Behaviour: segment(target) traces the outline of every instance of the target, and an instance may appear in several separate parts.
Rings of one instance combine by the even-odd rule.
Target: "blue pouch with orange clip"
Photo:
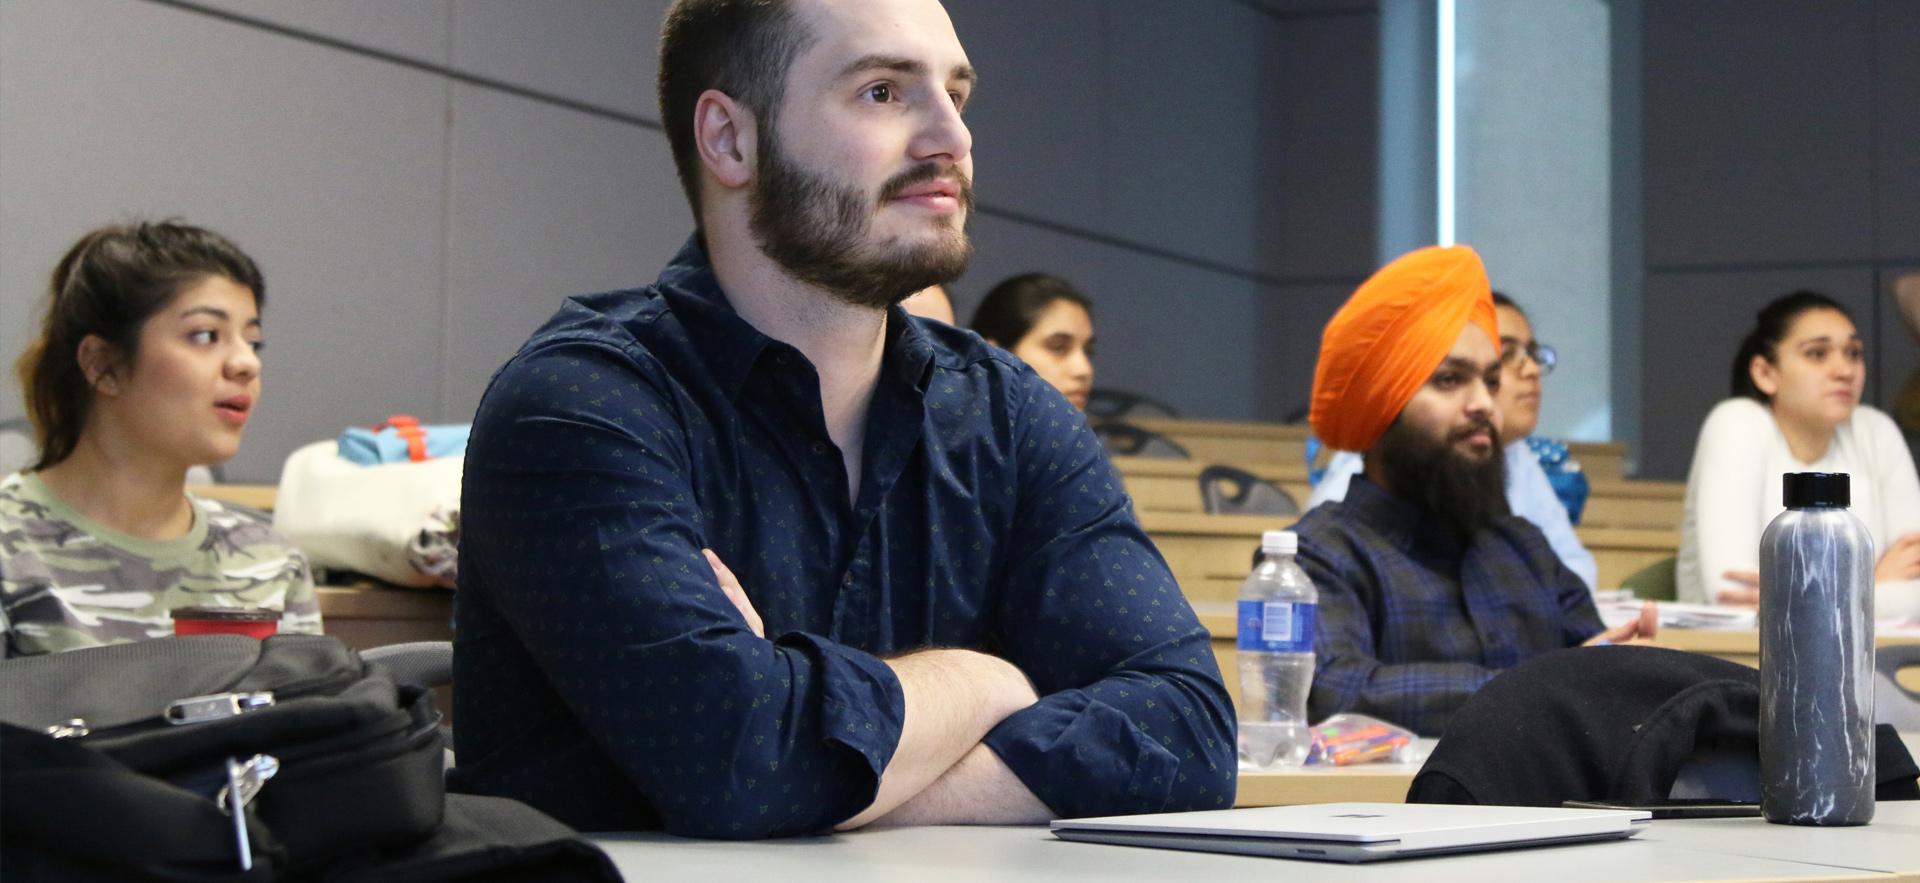
[[[372,465],[401,462],[419,462],[433,458],[462,455],[467,445],[471,424],[423,425],[412,415],[394,415],[373,428],[350,427],[343,431],[338,440],[338,453],[342,458],[361,465]]]

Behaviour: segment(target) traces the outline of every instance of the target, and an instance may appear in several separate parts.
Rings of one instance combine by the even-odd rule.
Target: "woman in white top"
[[[1909,587],[1887,585],[1920,579],[1920,482],[1911,453],[1894,422],[1886,413],[1859,403],[1866,376],[1863,342],[1847,311],[1830,297],[1802,290],[1776,299],[1760,312],[1732,367],[1732,398],[1717,405],[1702,426],[1689,476],[1677,577],[1680,600],[1757,604],[1759,541],[1766,525],[1783,509],[1781,475],[1791,472],[1849,473],[1852,510],[1866,525],[1880,554],[1874,577],[1881,586],[1878,615],[1901,615],[1919,599]]]

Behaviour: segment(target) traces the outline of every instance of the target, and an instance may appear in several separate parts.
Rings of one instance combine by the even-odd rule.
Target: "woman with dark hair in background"
[[[0,628],[5,634],[5,656],[40,653],[172,634],[171,610],[181,607],[247,607],[281,611],[280,630],[319,633],[320,619],[308,561],[258,515],[186,493],[187,469],[232,458],[260,393],[260,310],[265,286],[255,263],[232,243],[209,231],[172,221],[103,227],[82,237],[56,265],[42,331],[17,363],[39,456],[27,470],[0,479]]]
[[[1864,344],[1848,312],[1829,296],[1800,290],[1774,300],[1758,313],[1756,327],[1745,337],[1732,366],[1730,384],[1734,397],[1717,405],[1702,425],[1689,476],[1677,576],[1681,600],[1757,604],[1759,541],[1766,525],[1783,509],[1781,475],[1791,472],[1837,472],[1851,475],[1851,509],[1866,525],[1880,554],[1874,577],[1883,587],[1878,604],[1882,617],[1912,606],[1905,590],[1892,594],[1884,584],[1920,579],[1920,482],[1911,453],[1891,417],[1860,402],[1866,376]]]
[[[1063,278],[1043,273],[1029,273],[1008,278],[992,288],[975,312],[969,327],[988,341],[1020,357],[1078,408],[1084,410],[1092,388],[1094,343],[1090,301]]]

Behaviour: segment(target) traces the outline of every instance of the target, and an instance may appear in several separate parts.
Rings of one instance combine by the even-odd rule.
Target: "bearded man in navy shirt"
[[[1032,823],[1053,817],[1231,807],[1236,783],[1233,715],[1203,628],[1134,518],[1120,481],[1078,411],[1019,361],[967,331],[911,318],[896,304],[914,291],[955,278],[970,259],[971,135],[961,115],[976,79],[944,9],[934,0],[679,0],[666,16],[659,83],[663,120],[699,229],[651,287],[571,298],[495,376],[479,408],[466,464],[455,649],[457,790],[517,797],[581,829],[657,828],[700,837],[753,838],[885,824]]]

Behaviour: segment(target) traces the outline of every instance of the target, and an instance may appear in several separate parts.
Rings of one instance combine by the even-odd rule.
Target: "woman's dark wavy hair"
[[[1794,291],[1776,298],[1757,313],[1755,326],[1742,341],[1731,368],[1730,391],[1733,396],[1750,398],[1763,404],[1770,404],[1771,398],[1756,386],[1752,378],[1751,365],[1754,357],[1759,356],[1777,364],[1779,346],[1800,316],[1812,310],[1827,309],[1836,311],[1852,320],[1850,312],[1831,296],[1805,289]]]
[[[79,344],[89,336],[97,336],[112,347],[115,371],[134,364],[142,326],[186,288],[208,277],[222,276],[251,290],[257,307],[264,305],[264,281],[254,261],[225,237],[175,220],[105,226],[85,235],[67,251],[54,268],[41,332],[15,364],[40,453],[30,471],[42,470],[64,461],[76,448],[92,405],[93,389],[78,360]]]
[[[1029,333],[1042,315],[1057,301],[1064,300],[1079,306],[1091,317],[1093,312],[1090,300],[1064,279],[1050,274],[1036,272],[1011,277],[992,287],[975,312],[968,326],[984,338],[1004,348],[1012,349]]]

